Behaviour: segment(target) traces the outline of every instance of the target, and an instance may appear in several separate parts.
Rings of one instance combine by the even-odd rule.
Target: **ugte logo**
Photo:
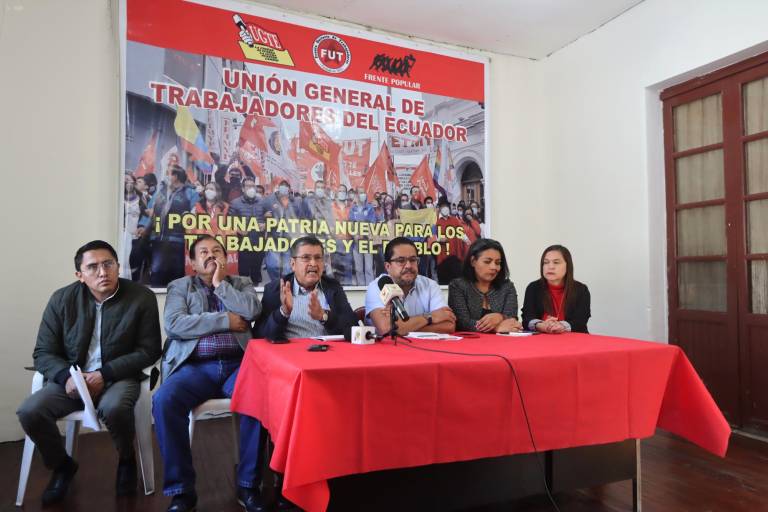
[[[233,20],[239,30],[239,39],[238,43],[244,55],[247,59],[290,66],[294,66],[293,61],[288,51],[283,47],[277,34],[266,30],[252,23],[246,24],[238,14],[234,14]]]
[[[318,66],[326,72],[336,74],[341,73],[349,67],[351,60],[351,52],[346,42],[338,36],[331,34],[324,34],[315,39],[312,50],[314,59]]]

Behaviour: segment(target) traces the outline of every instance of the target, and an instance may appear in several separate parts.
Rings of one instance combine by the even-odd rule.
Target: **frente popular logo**
[[[323,34],[315,39],[312,50],[314,59],[318,66],[326,72],[336,74],[341,73],[347,69],[351,62],[351,54],[348,44],[341,38],[333,34]]]
[[[239,38],[238,43],[244,55],[247,59],[284,65],[293,67],[294,63],[287,49],[284,48],[277,33],[272,32],[265,29],[256,24],[244,22],[240,15],[235,14],[232,19],[239,30],[238,34]]]

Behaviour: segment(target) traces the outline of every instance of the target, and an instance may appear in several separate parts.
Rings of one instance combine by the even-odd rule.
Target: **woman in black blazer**
[[[449,285],[448,303],[456,316],[456,327],[458,331],[500,332],[507,331],[521,331],[522,327],[517,318],[517,295],[514,285],[508,278],[509,272],[503,248],[498,241],[479,237],[471,246],[464,262],[462,276],[451,281]]]
[[[540,265],[541,278],[529,284],[526,289],[522,313],[524,327],[529,330],[553,334],[565,332],[578,332],[587,333],[587,323],[590,316],[590,294],[586,285],[574,280],[574,268],[570,251],[562,245],[554,245],[545,249],[542,255]]]

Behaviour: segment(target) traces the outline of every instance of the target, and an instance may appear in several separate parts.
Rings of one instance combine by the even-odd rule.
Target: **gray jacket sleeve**
[[[246,279],[241,279],[236,282],[236,287],[224,280],[213,292],[221,299],[227,310],[223,312],[208,312],[192,313],[189,309],[187,296],[190,292],[189,281],[185,280],[175,281],[169,284],[164,313],[165,328],[168,336],[173,339],[194,339],[214,333],[230,331],[228,311],[242,316],[250,322],[257,317],[261,310],[261,304],[250,280]]]
[[[505,291],[504,304],[502,313],[505,319],[510,318],[518,318],[518,310],[517,293],[514,284],[510,281],[508,281],[508,286],[505,286]]]
[[[227,281],[222,281],[218,287],[214,290],[215,295],[220,299],[228,311],[238,314],[248,321],[253,321],[258,317],[261,311],[261,303],[258,298],[257,294],[250,278],[242,277],[234,286]]]
[[[164,314],[165,331],[170,339],[195,339],[210,334],[229,330],[229,321],[227,312],[203,312],[194,314],[189,311],[187,299],[189,288],[186,280],[172,281],[168,286]]]
[[[466,287],[462,285],[461,277],[453,280],[449,284],[449,291],[448,300],[449,306],[456,316],[456,329],[459,331],[476,331],[476,320],[472,320],[470,315],[468,303],[470,299],[467,293]]]

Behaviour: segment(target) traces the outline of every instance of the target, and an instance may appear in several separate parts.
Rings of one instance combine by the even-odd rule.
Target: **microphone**
[[[346,326],[343,333],[345,341],[352,342],[356,342],[355,337],[353,332],[355,328],[364,327],[362,324],[360,326],[356,325],[350,325]],[[375,335],[373,326],[368,330],[366,329],[364,333],[361,333],[360,337],[364,340],[377,340],[381,338]]]
[[[386,307],[391,302],[396,315],[403,321],[408,321],[410,317],[409,316],[402,300],[404,294],[401,288],[396,284],[395,284],[390,276],[384,275],[379,279],[378,284],[380,291],[380,298]]]

